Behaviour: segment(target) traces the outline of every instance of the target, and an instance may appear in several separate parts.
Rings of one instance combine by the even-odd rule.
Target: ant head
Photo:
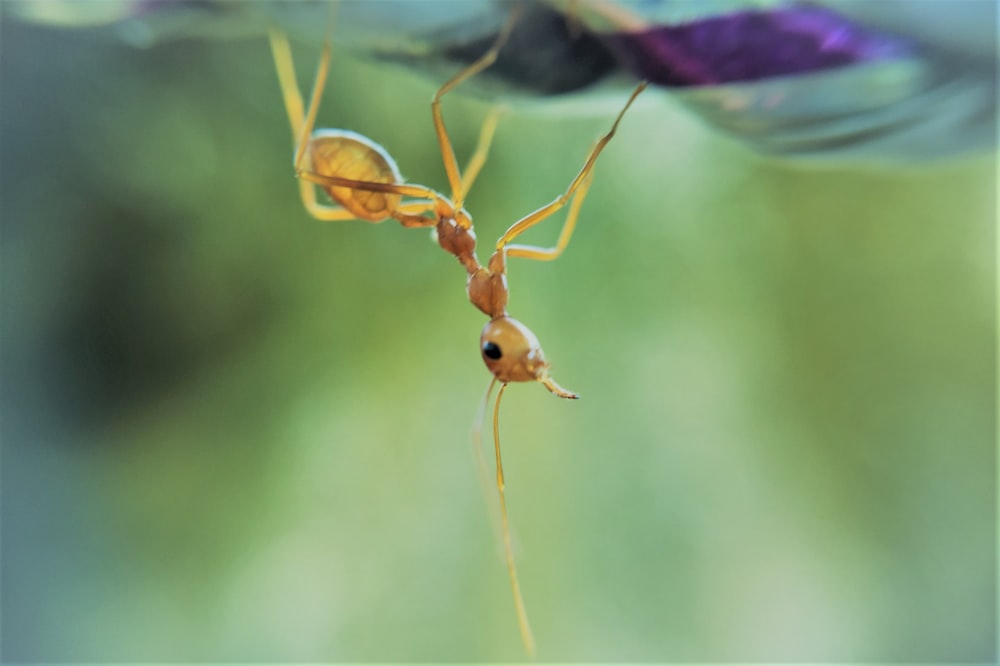
[[[502,383],[514,382],[539,381],[551,392],[561,397],[575,399],[577,395],[562,388],[551,379],[548,374],[549,365],[546,360],[537,337],[525,325],[510,317],[502,316],[493,319],[486,325],[481,334],[480,349],[485,363],[492,374]]]

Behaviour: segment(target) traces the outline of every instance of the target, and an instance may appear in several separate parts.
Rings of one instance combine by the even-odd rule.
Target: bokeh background
[[[7,661],[497,661],[523,658],[491,502],[483,498],[471,451],[470,428],[488,376],[476,348],[484,318],[464,299],[464,272],[421,232],[388,224],[316,223],[301,210],[290,168],[290,137],[265,39],[173,42],[138,51],[92,31],[57,31],[3,20],[0,44],[2,197],[3,659]],[[989,662],[996,658],[996,170],[994,156],[892,169],[806,168],[762,159],[706,129],[659,91],[649,91],[629,114],[601,161],[574,240],[559,262],[511,262],[511,312],[539,334],[559,381],[584,396],[579,402],[558,401],[537,385],[511,387],[502,410],[505,465],[522,584],[543,661],[758,661]],[[624,89],[552,102],[517,102],[502,122],[489,163],[468,200],[484,250],[514,220],[560,193],[624,99]],[[337,54],[320,121],[369,135],[392,151],[409,180],[446,189],[427,105],[435,82]],[[444,110],[460,156],[469,154],[488,104],[455,94]],[[315,48],[296,46],[303,81],[315,66]],[[555,219],[532,233],[539,244],[555,239]]]

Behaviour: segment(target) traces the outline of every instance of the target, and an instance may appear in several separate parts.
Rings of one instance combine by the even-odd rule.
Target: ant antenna
[[[508,571],[515,604],[519,628],[522,640],[528,656],[532,658],[535,656],[535,643],[520,588],[511,541],[508,516],[505,499],[503,470],[501,457],[499,427],[499,413],[501,400],[508,383],[503,381],[497,394],[493,415],[493,428],[496,463],[496,477],[501,513],[503,540]]]

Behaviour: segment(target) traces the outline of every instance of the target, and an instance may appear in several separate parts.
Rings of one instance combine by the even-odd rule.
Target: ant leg
[[[311,183],[303,179],[299,179],[299,185],[300,199],[307,212],[314,218],[320,221],[339,221],[354,220],[358,219],[355,214],[339,205],[324,204],[319,202],[316,197],[315,186]]]
[[[431,106],[433,121],[451,191],[453,201],[463,201],[465,193],[454,150],[444,124],[440,104],[443,96],[467,79],[482,71],[494,63],[501,48],[511,33],[519,13],[519,6],[515,6],[495,42],[486,53],[446,82],[437,90],[432,100]]]
[[[293,163],[297,167],[304,151],[304,139],[305,115],[302,98],[295,73],[294,62],[287,36],[284,32],[272,28],[269,32],[269,39],[283,97],[293,136],[296,146]],[[354,215],[342,207],[321,204],[317,201],[314,187],[311,183],[299,180],[300,198],[303,205],[311,216],[322,221],[334,221],[355,219]],[[310,103],[310,130],[315,117],[316,98],[314,89],[313,98]],[[325,50],[323,61],[329,55]],[[325,69],[321,60],[321,72]]]
[[[308,213],[320,221],[336,221],[357,219],[356,215],[341,206],[320,203],[316,198],[315,185],[338,185],[351,188],[403,194],[429,200],[405,204],[397,208],[397,219],[405,226],[429,226],[434,223],[420,214],[434,209],[441,197],[427,188],[417,186],[379,187],[385,184],[372,183],[366,188],[364,182],[320,176],[302,168],[306,147],[309,142],[329,68],[330,52],[329,42],[325,43],[311,94],[308,111],[304,113],[302,96],[297,81],[291,51],[286,33],[273,29],[268,34],[286,108],[296,145],[294,164],[299,180],[300,198]]]
[[[434,226],[438,223],[437,218],[424,216],[424,213],[434,210],[436,206],[436,201],[412,201],[399,205],[392,213],[392,218],[397,220],[403,227],[410,228],[424,228]]]
[[[456,208],[461,208],[464,203],[464,197],[467,195],[485,163],[488,156],[490,146],[494,136],[500,116],[504,113],[504,108],[496,107],[489,114],[483,122],[475,151],[467,164],[461,179],[461,195],[453,199]]]
[[[309,134],[316,119],[316,113],[319,102],[319,96],[326,78],[327,64],[330,56],[329,47],[325,45],[313,89],[313,96],[309,103],[309,117],[306,119],[298,82],[295,75],[295,64],[287,35],[279,30],[271,28],[268,32],[275,67],[278,71],[278,82],[281,87],[281,95],[284,99],[289,123],[292,127],[292,140],[296,142],[295,154],[293,162],[297,170],[302,160]],[[316,191],[313,185],[303,180],[299,180],[299,196],[306,211],[316,219],[326,222],[357,219],[351,212],[340,206],[332,206],[319,203],[316,199]]]
[[[300,181],[300,192],[303,204],[309,214],[314,218],[320,221],[342,221],[359,219],[354,213],[340,206],[319,203],[316,199],[314,185],[305,181]],[[435,209],[436,201],[412,201],[399,206],[392,212],[392,217],[397,220],[405,227],[426,227],[435,225],[437,221],[422,214]]]
[[[359,219],[356,215],[339,206],[321,204],[316,200],[315,185],[330,187],[342,187],[357,190],[399,194],[420,199],[402,204],[383,219],[390,217],[397,219],[404,227],[426,227],[436,225],[436,219],[423,216],[423,213],[439,209],[443,203],[441,196],[429,188],[417,185],[384,183],[361,181],[334,176],[321,175],[310,171],[299,171],[300,196],[305,207],[314,218],[324,221],[334,221]],[[378,222],[382,220],[365,219],[369,222]]]
[[[570,202],[568,213],[555,246],[548,248],[524,245],[505,245],[507,256],[549,261],[558,258],[567,246],[575,228],[581,206],[592,181],[592,172],[585,179],[581,184]]]
[[[296,147],[294,155],[293,164],[296,170],[300,170],[314,125],[329,69],[330,51],[329,41],[324,43],[311,94],[308,111],[304,112],[303,101],[296,77],[292,55],[286,34],[272,28],[269,32],[269,38],[279,80]]]
[[[430,188],[421,185],[402,183],[385,183],[369,181],[362,181],[336,176],[319,174],[308,170],[300,170],[297,175],[304,181],[327,187],[340,187],[357,190],[395,194],[433,201],[435,205],[443,204],[442,196]]]
[[[566,191],[548,204],[529,214],[513,224],[497,242],[496,251],[504,250],[518,235],[547,218],[565,206],[576,193],[579,201],[572,206],[556,247],[548,250],[526,246],[518,246],[513,256],[518,256],[546,260],[556,259],[569,240],[576,222],[574,210],[578,211],[582,198],[578,195],[585,195],[590,182],[591,174],[597,159],[603,149],[616,133],[617,128],[625,113],[639,94],[645,89],[647,83],[643,82],[634,90],[623,109],[619,113],[610,130],[601,137],[588,156],[583,167],[570,184]]]
[[[317,70],[310,99],[309,107],[297,138],[296,149],[293,163],[296,171],[300,170],[304,159],[307,145],[309,144],[329,68],[330,54],[330,43],[325,40],[320,60]]]
[[[269,40],[286,110],[290,123],[294,141],[298,140],[304,117],[304,109],[301,94],[297,83],[291,50],[285,33],[272,28],[269,32]]]

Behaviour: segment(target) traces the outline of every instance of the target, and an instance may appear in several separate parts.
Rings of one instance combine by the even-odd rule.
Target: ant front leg
[[[637,86],[616,118],[610,130],[601,137],[588,156],[583,167],[564,192],[551,202],[517,221],[497,240],[496,251],[506,250],[508,256],[542,260],[554,260],[560,255],[567,245],[574,231],[580,208],[591,183],[593,169],[600,154],[613,137],[624,115],[636,98],[648,86],[644,81]],[[511,245],[511,242],[526,230],[546,219],[561,209],[570,201],[572,202],[556,245],[550,248],[520,245]]]
[[[555,201],[560,202],[558,206],[551,208],[552,204],[523,219],[511,227],[498,242],[498,249],[503,249],[508,256],[547,261],[555,260],[561,255],[574,232],[580,209],[588,191],[593,178],[592,173],[588,173],[580,183],[572,194],[565,194]],[[531,226],[551,215],[561,208],[563,204],[560,199],[572,195],[568,212],[555,246],[548,248],[526,245],[509,244],[509,241]]]

